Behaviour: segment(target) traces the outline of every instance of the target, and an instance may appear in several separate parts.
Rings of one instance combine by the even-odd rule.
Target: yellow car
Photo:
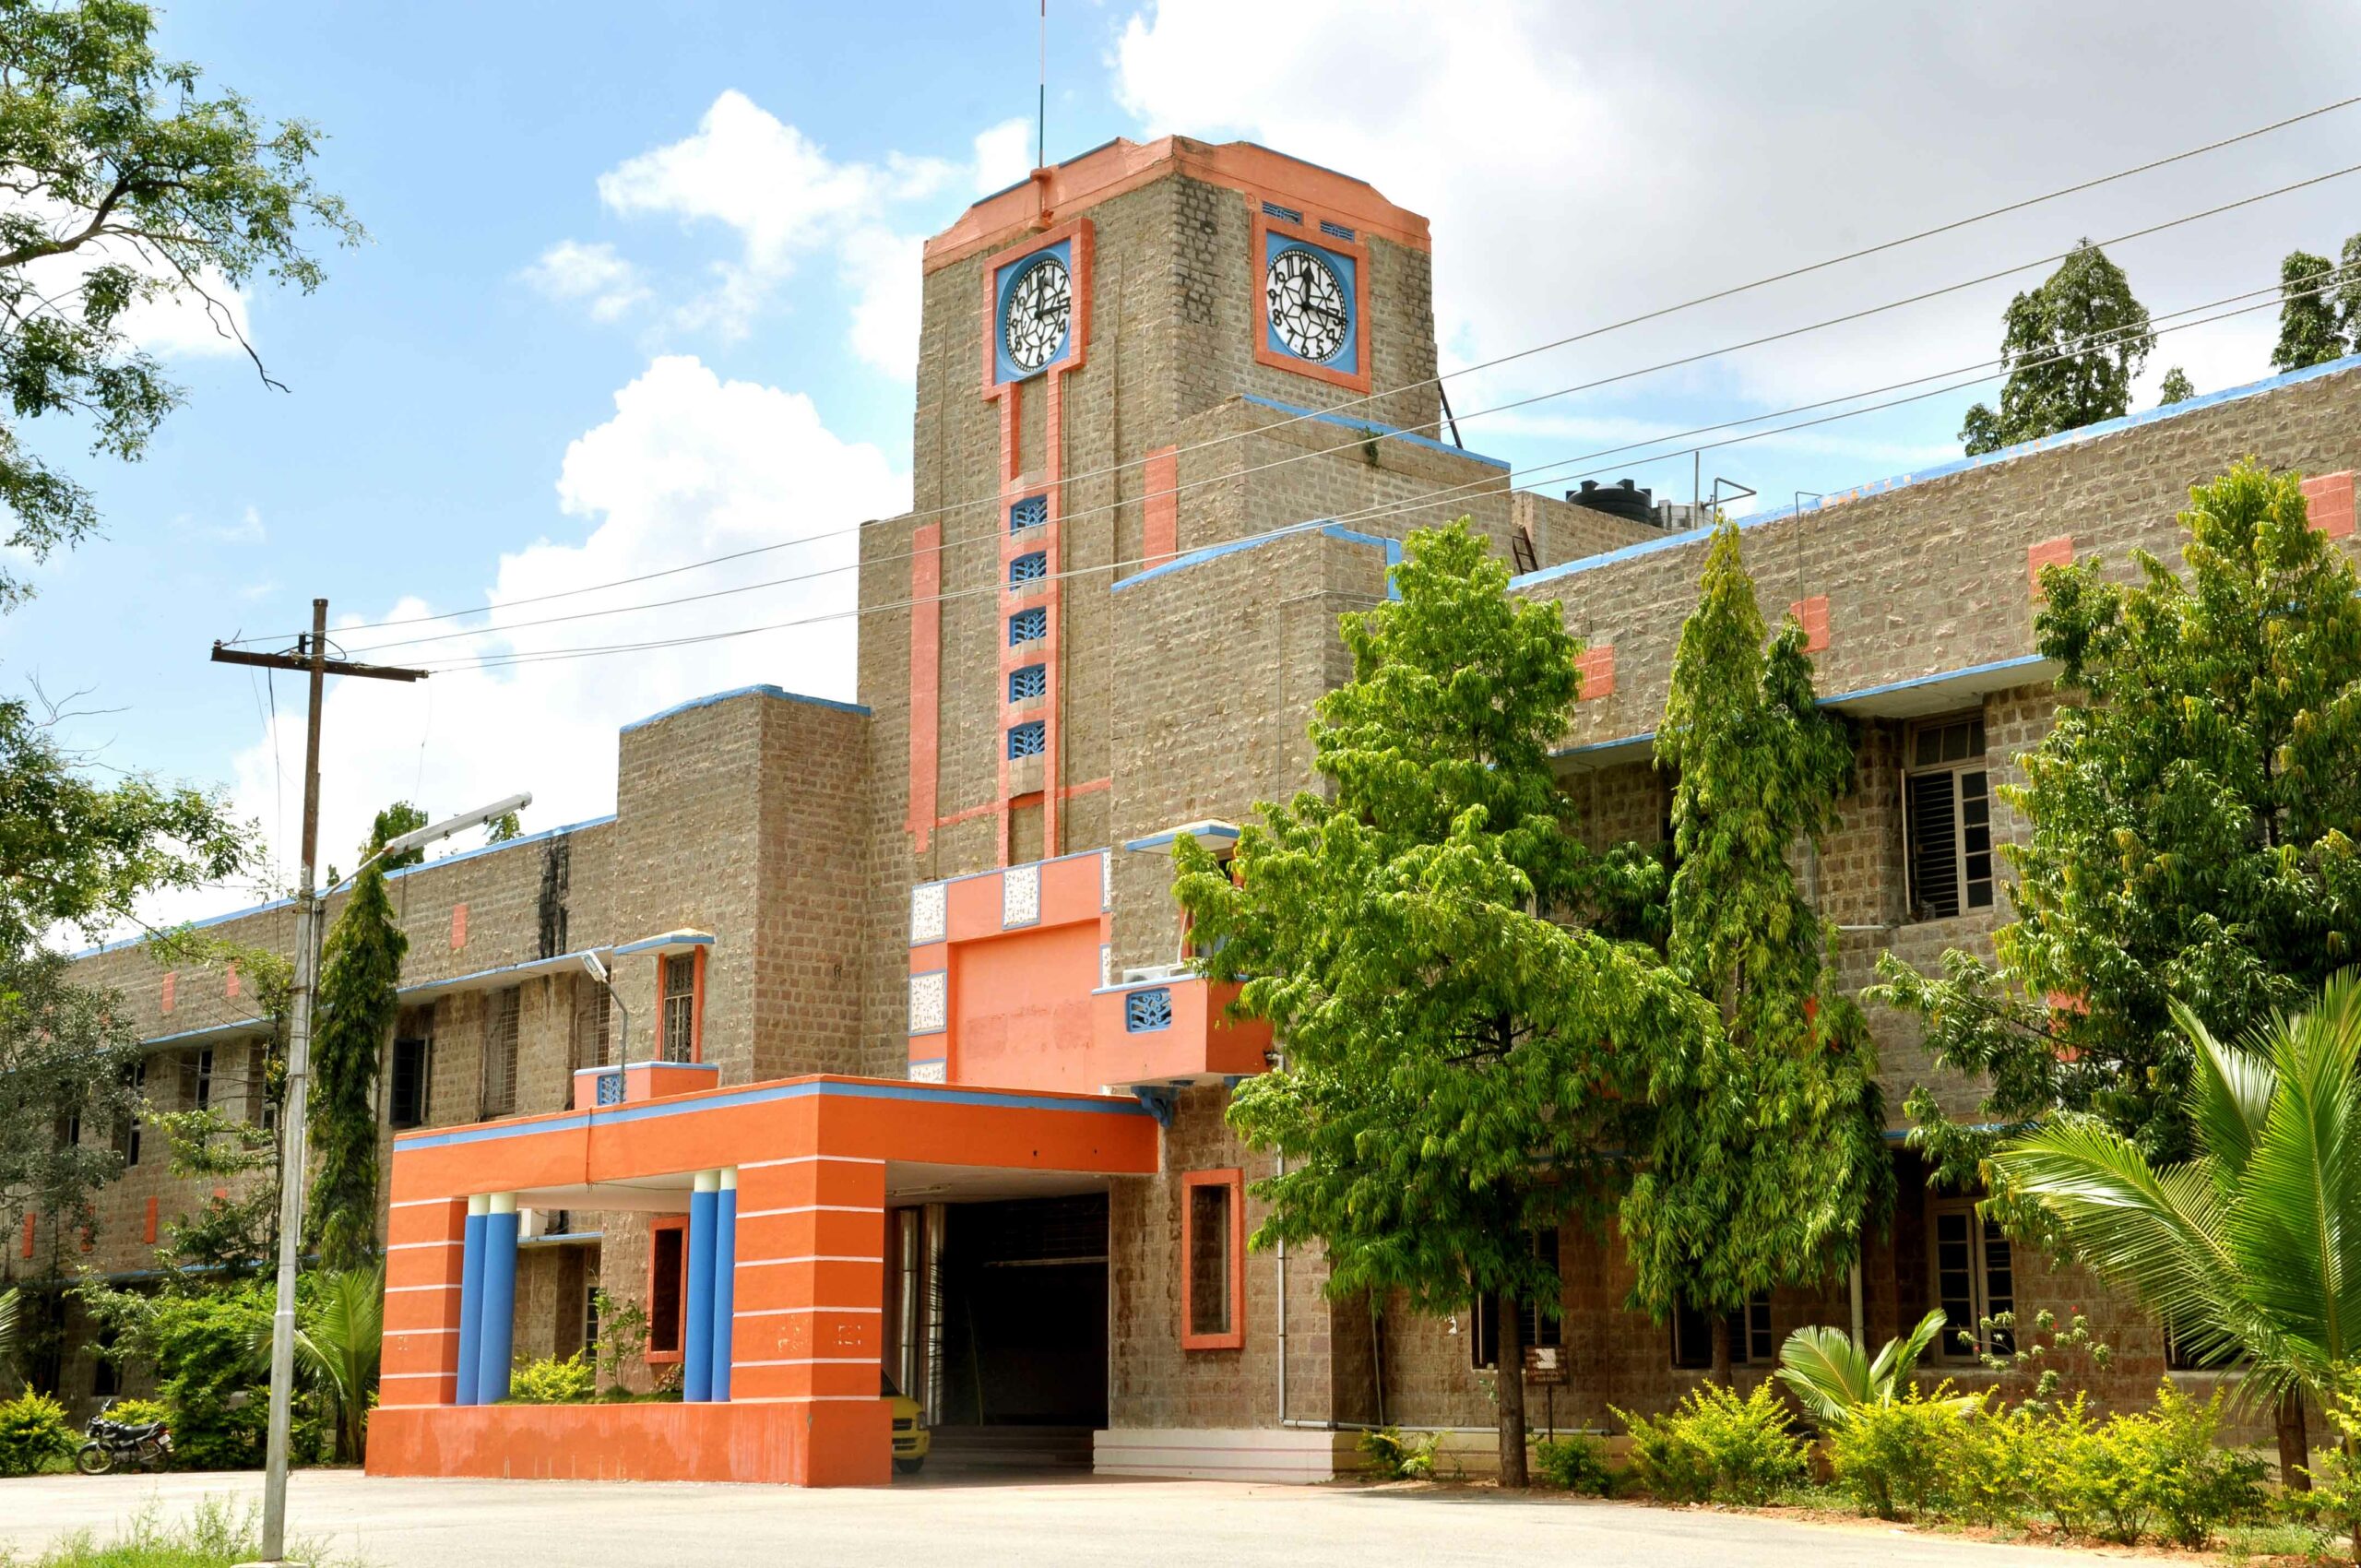
[[[892,1441],[894,1466],[902,1474],[916,1474],[922,1467],[930,1448],[931,1436],[924,1424],[922,1408],[917,1401],[902,1396],[889,1375],[881,1372],[881,1396],[889,1401],[892,1414]]]

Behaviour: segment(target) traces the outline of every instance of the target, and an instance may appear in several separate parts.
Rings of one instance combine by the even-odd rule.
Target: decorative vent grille
[[[1127,1032],[1149,1032],[1169,1028],[1172,1021],[1171,993],[1169,988],[1159,987],[1132,992],[1125,1000],[1125,1025]]]
[[[1035,495],[1021,499],[1012,505],[1010,510],[1010,529],[1013,533],[1025,529],[1045,525],[1048,519],[1047,495]]]
[[[1347,226],[1323,220],[1319,226],[1323,233],[1334,238],[1348,242],[1354,241],[1357,237],[1354,230]]]
[[[1264,215],[1298,224],[1303,222],[1303,215],[1300,211],[1289,208],[1265,200],[1262,205]]]
[[[1045,664],[1034,664],[1011,671],[1009,678],[1008,700],[1013,703],[1038,699],[1046,695],[1047,682]]]
[[[1007,733],[1007,749],[1009,759],[1014,760],[1041,755],[1046,748],[1044,721],[1037,720],[1012,727]]]
[[[1017,612],[1009,618],[1009,646],[1014,647],[1045,638],[1047,630],[1047,615],[1045,608],[1035,608]]]
[[[1009,582],[1014,587],[1044,581],[1049,576],[1046,552],[1037,551],[1017,557],[1010,563]]]
[[[624,1075],[620,1071],[608,1071],[599,1075],[596,1088],[596,1103],[601,1107],[621,1104],[624,1099]]]

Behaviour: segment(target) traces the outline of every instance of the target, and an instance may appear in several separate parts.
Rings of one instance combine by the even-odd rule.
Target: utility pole
[[[281,1182],[277,1287],[272,1336],[262,1560],[274,1564],[284,1562],[295,1299],[303,1220],[311,1020],[317,947],[314,890],[320,783],[319,766],[325,677],[327,673],[407,682],[426,678],[425,671],[356,663],[326,658],[327,600],[314,600],[312,631],[291,652],[254,653],[213,644],[212,661],[305,672],[309,693],[296,936],[281,1153]]]

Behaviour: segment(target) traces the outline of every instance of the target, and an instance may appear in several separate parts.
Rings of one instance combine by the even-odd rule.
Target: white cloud
[[[1918,8],[1630,6],[1603,0],[1467,0],[1445,8],[1406,0],[1311,0],[1285,8],[1240,0],[1141,3],[1119,29],[1113,57],[1117,95],[1147,132],[1245,137],[1358,176],[1434,221],[1437,326],[1446,364],[1467,363],[1921,229],[2179,149],[2343,96],[2341,14],[2310,0],[2278,0],[2230,33],[2196,0],[2162,0],[2131,30],[2112,11],[2013,0],[1932,18]],[[1876,257],[1552,352],[1453,386],[1461,408],[1621,371],[1955,281],[2342,166],[2350,110],[2277,136]],[[1614,410],[1670,391],[1776,407],[1989,358],[2009,293],[2038,279],[2037,272],[1569,403]],[[2331,251],[2352,228],[2355,181],[2344,181],[2111,250],[2151,310],[2167,311],[2271,282],[2287,248]],[[2215,386],[2267,373],[2251,336],[2227,326],[2160,339],[2153,374],[2173,362],[2218,366]],[[2154,86],[2189,76],[2190,40],[2202,36],[2210,92],[2202,104]]]
[[[1026,178],[1031,172],[1036,147],[1034,124],[1021,118],[1007,120],[979,133],[974,139],[973,185],[979,196],[993,194]]]
[[[922,298],[922,240],[917,236],[898,235],[879,225],[859,230],[846,239],[839,255],[843,280],[856,294],[850,315],[848,341],[856,355],[872,367],[904,380],[913,377],[918,353]]]
[[[651,295],[633,263],[618,255],[611,243],[586,244],[569,239],[555,244],[518,275],[552,301],[582,303],[595,321],[616,321]]]
[[[615,395],[614,415],[569,445],[555,486],[561,512],[590,524],[579,539],[545,538],[502,556],[486,598],[499,624],[694,593],[854,564],[858,542],[852,534],[628,588],[528,606],[526,600],[899,513],[908,507],[909,481],[874,447],[836,437],[804,395],[720,377],[694,357],[663,357]],[[854,622],[848,618],[691,646],[487,670],[444,671],[412,686],[357,680],[332,686],[325,715],[322,857],[345,865],[374,812],[392,799],[409,798],[434,811],[457,810],[523,789],[535,794],[527,828],[549,827],[613,809],[616,728],[693,696],[763,682],[836,699],[854,695]],[[855,573],[844,573],[688,606],[526,628],[487,637],[422,644],[403,640],[449,630],[450,622],[372,632],[348,624],[338,639],[358,657],[424,664],[466,651],[528,650],[662,639],[849,610],[856,600]],[[236,758],[236,798],[246,812],[272,820],[274,755],[301,756],[303,715],[281,709],[276,748],[268,732]],[[381,607],[374,620],[399,619],[453,607],[408,600]]]

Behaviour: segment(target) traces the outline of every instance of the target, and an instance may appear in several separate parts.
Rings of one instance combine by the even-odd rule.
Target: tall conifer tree
[[[379,1166],[376,1098],[380,1049],[394,1027],[400,971],[408,939],[396,922],[381,865],[368,864],[360,873],[325,944],[313,1052],[312,1121],[308,1138],[318,1159],[306,1228],[324,1267],[345,1270],[364,1265],[374,1256]]]

